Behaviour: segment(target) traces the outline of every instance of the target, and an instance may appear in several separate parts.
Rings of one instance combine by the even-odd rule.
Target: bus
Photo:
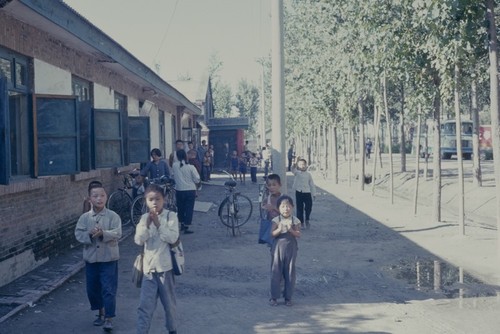
[[[455,120],[443,120],[440,126],[441,139],[440,150],[440,155],[442,159],[451,159],[451,157],[457,155],[456,138],[456,124]],[[422,158],[430,157],[434,153],[433,144],[432,120],[427,120],[422,127],[420,138],[420,154]],[[473,151],[472,136],[473,123],[469,120],[462,120],[461,123],[462,157],[465,159],[471,159]]]
[[[441,142],[440,153],[442,159],[450,159],[453,155],[457,156],[456,128],[456,124],[455,120],[447,120],[442,122],[440,129],[441,135]],[[473,129],[473,122],[469,120],[462,120],[461,123],[461,132],[462,154],[463,159],[471,159],[473,151],[472,137]]]

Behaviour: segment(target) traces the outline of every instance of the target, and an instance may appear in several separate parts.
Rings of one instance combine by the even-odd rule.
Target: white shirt
[[[306,193],[310,193],[314,197],[316,194],[316,189],[312,176],[309,172],[296,169],[294,169],[293,172],[295,176],[293,184],[293,189],[294,189],[299,192]]]
[[[193,165],[187,164],[183,160],[183,167],[180,166],[181,162],[178,161],[173,163],[173,168],[172,166],[174,181],[175,179],[175,190],[179,191],[197,190],[196,184],[200,183],[200,177],[196,169]]]

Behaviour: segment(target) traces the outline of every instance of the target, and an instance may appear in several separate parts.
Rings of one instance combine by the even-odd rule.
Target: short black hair
[[[293,207],[294,205],[293,200],[290,196],[286,195],[281,195],[277,200],[277,208],[278,206],[278,209],[282,202],[286,201],[287,202]]]
[[[179,143],[183,143],[184,145],[184,141],[179,139],[175,141],[175,144]]]
[[[187,158],[187,156],[185,150],[184,150],[180,149],[182,150],[177,150],[176,153],[177,158],[179,161],[183,161],[184,159],[184,162]]]
[[[88,190],[89,196],[91,191],[91,190],[97,188],[104,188],[101,182],[96,180],[92,181],[88,184]]]
[[[281,186],[281,180],[279,175],[277,174],[270,174],[269,176],[268,174],[266,181],[269,180],[273,180],[277,181]]]
[[[161,150],[157,148],[155,148],[151,150],[150,155],[153,156],[153,154],[159,157],[163,156],[162,155]]]
[[[144,196],[151,192],[156,192],[162,195],[164,194],[164,190],[163,189],[160,185],[156,184],[151,184],[145,189],[144,194]]]

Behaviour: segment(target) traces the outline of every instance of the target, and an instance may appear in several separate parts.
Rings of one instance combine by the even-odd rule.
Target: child
[[[236,181],[237,177],[237,176],[239,164],[239,159],[237,155],[237,151],[233,151],[233,152],[230,158],[230,172],[232,176]]]
[[[295,176],[293,184],[293,189],[295,189],[297,208],[297,217],[302,223],[302,227],[304,227],[304,210],[305,212],[305,225],[308,230],[310,227],[310,215],[312,210],[313,198],[315,198],[316,190],[314,182],[311,175],[307,170],[307,163],[305,159],[297,157],[297,161],[296,165],[292,170]]]
[[[92,323],[96,326],[103,326],[104,331],[110,331],[113,329],[112,320],[115,316],[116,304],[116,295],[118,280],[118,264],[119,254],[118,241],[122,235],[121,220],[118,214],[106,208],[107,195],[101,183],[93,181],[89,185],[89,197],[92,208],[87,212],[81,215],[76,225],[75,232],[76,240],[83,244],[83,256],[85,263],[87,295],[91,306],[91,310],[100,310],[97,319]]]
[[[165,314],[166,327],[169,333],[176,333],[177,325],[176,300],[173,270],[169,246],[178,241],[179,233],[177,215],[163,208],[164,204],[163,190],[159,185],[153,184],[145,190],[145,201],[149,211],[143,215],[136,229],[134,240],[137,245],[144,246],[143,270],[144,274],[142,282],[138,312],[137,333],[148,333],[156,306],[158,297],[162,303]]]
[[[256,155],[256,153],[251,153],[251,157],[249,161],[250,170],[251,178],[252,183],[257,183],[257,168],[259,164],[259,161]]]
[[[202,176],[204,181],[210,181],[210,171],[212,163],[212,158],[210,152],[207,150],[203,159],[203,163],[202,170],[203,168]]]
[[[263,200],[262,206],[267,212],[267,220],[271,220],[279,215],[279,209],[278,211],[277,201],[281,194],[281,181],[279,175],[275,174],[269,174],[266,181],[266,186],[269,190],[269,194],[268,198]]]
[[[139,173],[132,173],[129,175],[131,175],[133,179],[132,184],[132,197],[135,198],[138,196],[143,196],[146,186],[145,181],[145,177],[143,176]]]
[[[85,213],[91,210],[92,208],[92,206],[91,201],[89,196],[85,196],[84,199],[83,205],[83,209],[82,213]],[[95,185],[98,185],[102,187],[102,183],[99,181],[91,181],[88,186],[88,192],[89,194],[92,187],[93,189]]]
[[[239,162],[239,178],[241,183],[245,183],[246,179],[247,165],[247,158],[245,153],[243,152],[240,157]]]
[[[284,287],[283,294],[286,306],[292,306],[292,299],[294,291],[296,277],[295,270],[295,265],[298,247],[296,238],[300,237],[300,221],[292,215],[293,211],[293,201],[287,194],[279,197],[277,205],[281,214],[273,219],[272,231],[272,235],[275,239],[271,250],[272,254],[271,265],[271,298],[269,302],[271,306],[278,306],[277,300],[280,296],[281,288],[281,281],[284,280]]]

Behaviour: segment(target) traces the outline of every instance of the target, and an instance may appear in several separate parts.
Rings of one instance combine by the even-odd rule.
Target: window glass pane
[[[120,114],[117,112],[100,112],[95,114],[95,134],[96,138],[121,138],[120,125]]]
[[[10,123],[11,167],[11,176],[22,175],[29,175],[30,157],[29,153],[30,149],[29,133],[31,133],[31,129],[29,123],[29,119],[27,101],[26,95],[12,92],[9,92],[9,113]]]
[[[11,81],[12,72],[11,71],[11,61],[8,60],[3,58],[0,58],[0,71],[3,76],[6,77],[9,82]]]
[[[122,165],[121,148],[121,140],[100,140],[96,142],[96,167],[103,167],[120,166]]]
[[[114,96],[115,102],[115,106],[114,106],[116,110],[126,110],[126,97],[123,95],[115,92]]]
[[[75,103],[74,100],[65,100],[41,99],[37,99],[37,110],[39,110],[37,117],[37,124],[38,134],[56,134],[61,135],[74,134],[76,130],[75,112],[74,114]]]
[[[15,63],[16,75],[16,87],[22,86],[26,86],[27,84],[27,74],[26,67],[25,65],[18,62]]]
[[[79,78],[73,77],[72,80],[72,89],[73,95],[77,96],[78,101],[90,101],[90,82],[84,80]]]

